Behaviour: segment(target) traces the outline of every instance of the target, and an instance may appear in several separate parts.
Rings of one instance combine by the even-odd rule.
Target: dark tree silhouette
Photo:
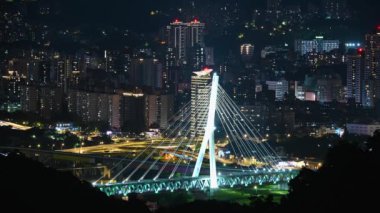
[[[305,169],[290,183],[290,192],[288,197],[282,206],[294,211],[299,212],[305,211],[312,212],[324,212],[359,209],[364,212],[377,208],[376,196],[371,195],[375,192],[378,192],[380,188],[378,182],[380,178],[378,171],[380,168],[379,164],[380,160],[378,150],[379,152],[380,134],[376,133],[374,137],[370,138],[368,142],[358,143],[350,143],[346,141],[342,141],[331,150],[327,154],[324,164],[318,171],[313,171]]]
[[[1,209],[11,212],[89,212],[109,211],[110,212],[149,212],[146,206],[140,201],[135,200],[131,202],[126,202],[112,197],[108,197],[103,193],[86,182],[79,180],[70,173],[59,172],[53,169],[47,168],[40,163],[27,158],[17,152],[9,154],[7,157],[0,155],[0,166],[1,170],[0,177]]]

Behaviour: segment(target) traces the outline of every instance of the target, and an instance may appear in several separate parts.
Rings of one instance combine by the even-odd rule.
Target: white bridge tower
[[[214,138],[215,124],[214,126],[215,118],[216,104],[217,100],[217,96],[219,77],[215,72],[212,79],[211,92],[209,104],[208,114],[206,127],[201,146],[195,166],[192,177],[198,177],[200,173],[201,166],[203,161],[207,146],[208,145],[210,165],[210,189],[214,189],[218,188],[216,168],[215,153],[215,142]]]

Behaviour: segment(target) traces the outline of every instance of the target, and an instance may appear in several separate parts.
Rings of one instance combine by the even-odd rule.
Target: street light
[[[84,144],[84,142],[82,142],[80,148],[80,152],[79,150],[80,154],[82,154],[82,147]]]

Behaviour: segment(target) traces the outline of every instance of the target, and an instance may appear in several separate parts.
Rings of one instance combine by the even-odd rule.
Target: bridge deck
[[[114,195],[125,196],[130,193],[144,193],[151,192],[158,193],[162,191],[172,191],[170,192],[181,190],[206,190],[210,188],[210,178],[206,176],[201,176],[197,178],[187,177],[169,179],[147,180],[132,182],[110,184],[98,185],[94,185],[97,187],[108,195]],[[265,184],[287,183],[298,174],[298,170],[275,170],[267,171],[260,170],[255,172],[249,172],[232,175],[220,176],[217,177],[217,182],[219,187],[223,187],[246,186],[256,184],[260,185]]]

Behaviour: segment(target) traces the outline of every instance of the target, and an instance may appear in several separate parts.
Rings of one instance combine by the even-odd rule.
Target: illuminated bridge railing
[[[98,188],[109,196],[114,195],[121,196],[125,196],[131,193],[158,193],[163,191],[167,191],[171,192],[181,190],[200,190],[202,191],[210,188],[210,177],[203,177],[193,178],[189,177],[185,178],[154,180],[156,181],[150,180],[135,182],[120,183],[101,185],[96,185]],[[239,186],[257,185],[268,184],[287,183],[298,174],[298,170],[273,170],[271,171],[264,171],[250,172],[233,175],[223,176],[218,176],[217,182],[219,187],[223,188]]]

